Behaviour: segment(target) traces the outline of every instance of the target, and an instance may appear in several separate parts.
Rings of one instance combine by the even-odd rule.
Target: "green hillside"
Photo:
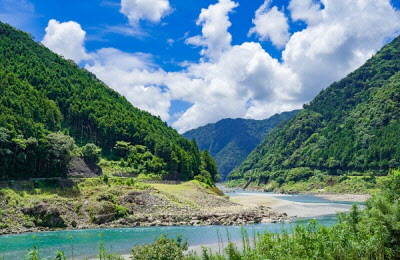
[[[319,173],[326,173],[332,175],[339,175],[356,173],[385,174],[391,168],[398,168],[400,164],[400,131],[400,38],[399,37],[384,47],[361,67],[343,79],[324,90],[291,120],[272,131],[231,176],[232,179],[243,178],[264,178],[264,180],[274,180],[280,183],[303,180]]]
[[[39,43],[34,42],[29,34],[17,30],[6,24],[0,23],[0,158],[0,179],[13,179],[48,176],[61,176],[69,157],[75,152],[80,153],[75,144],[82,146],[92,142],[102,149],[102,156],[111,160],[122,161],[125,166],[130,166],[138,173],[155,173],[167,178],[191,179],[202,172],[206,164],[201,161],[208,156],[202,156],[195,143],[186,140],[159,118],[134,107],[122,96],[108,87],[91,73],[77,66],[74,62],[65,59],[54,53]]]
[[[215,160],[220,174],[224,180],[228,174],[241,163],[258,144],[264,139],[265,135],[282,122],[292,118],[299,110],[281,113],[264,120],[238,119],[225,119],[221,120],[216,123],[206,125],[189,131],[183,134],[183,136],[190,140],[194,139],[201,150],[208,150],[211,155]]]

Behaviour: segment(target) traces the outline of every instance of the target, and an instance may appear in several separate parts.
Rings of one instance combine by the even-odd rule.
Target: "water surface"
[[[218,231],[226,243],[227,239],[227,233],[228,231],[232,241],[239,241],[241,233],[241,226],[177,226],[171,227],[146,227],[124,228],[91,229],[81,230],[71,230],[20,234],[16,235],[6,235],[0,237],[0,255],[4,256],[4,260],[9,260],[22,259],[27,252],[27,248],[33,248],[34,245],[38,245],[41,257],[51,258],[55,256],[56,251],[63,251],[67,256],[69,260],[74,253],[74,259],[82,259],[86,257],[95,257],[98,253],[98,248],[102,240],[106,249],[116,253],[125,254],[129,254],[131,248],[136,244],[151,243],[156,238],[163,234],[168,234],[168,237],[176,237],[180,235],[187,239],[190,246],[218,243]],[[250,236],[254,233],[263,232],[267,230],[271,232],[280,232],[284,229],[288,230],[295,225],[295,221],[288,223],[275,223],[248,225],[244,226]],[[317,218],[322,225],[330,226],[335,223],[335,216],[330,215]],[[296,221],[303,224],[306,220]]]

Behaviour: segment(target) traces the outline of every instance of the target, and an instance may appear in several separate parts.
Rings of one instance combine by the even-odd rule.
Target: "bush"
[[[135,245],[131,253],[131,258],[137,260],[147,260],[151,259],[158,260],[177,260],[186,259],[183,252],[188,249],[186,240],[184,243],[181,236],[178,236],[176,240],[174,239],[167,238],[166,235],[163,235],[157,239],[153,244],[146,244],[139,246]]]
[[[116,205],[115,212],[116,212],[115,215],[116,218],[120,218],[124,217],[129,214],[128,209],[126,207],[118,205]]]

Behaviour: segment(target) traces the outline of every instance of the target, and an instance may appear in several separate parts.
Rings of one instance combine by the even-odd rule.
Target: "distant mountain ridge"
[[[398,37],[385,46],[362,66],[343,79],[334,83],[324,90],[300,111],[293,119],[273,130],[262,142],[230,176],[234,179],[240,178],[274,180],[281,183],[306,179],[320,172],[324,172],[329,174],[340,175],[353,172],[383,174],[387,173],[388,169],[400,167],[400,46],[400,37]]]
[[[263,120],[241,119],[223,119],[215,123],[210,124],[188,131],[182,135],[189,140],[194,139],[197,143],[200,150],[208,150],[210,154],[216,161],[218,169],[220,175],[224,178],[247,157],[250,152],[256,147],[271,130],[282,122],[291,119],[299,110],[288,112],[284,112]]]

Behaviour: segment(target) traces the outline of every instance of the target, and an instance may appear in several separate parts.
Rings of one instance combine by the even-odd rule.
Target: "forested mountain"
[[[264,139],[265,135],[282,122],[291,119],[299,110],[281,113],[264,120],[238,119],[225,119],[221,120],[216,123],[206,125],[189,131],[183,134],[183,136],[190,140],[194,139],[201,150],[208,150],[212,157],[214,158],[218,168],[219,173],[223,179],[248,156],[251,151]]]
[[[195,142],[188,141],[157,117],[134,107],[122,96],[108,87],[91,73],[77,66],[74,62],[65,59],[54,53],[39,43],[34,42],[29,34],[15,29],[7,24],[0,23],[0,179],[58,176],[62,175],[63,168],[77,145],[82,146],[88,143],[93,143],[100,147],[103,155],[114,160],[123,160],[139,172],[148,172],[181,179],[190,179],[204,171],[206,166],[213,162],[203,162],[207,155],[202,156]]]
[[[252,177],[260,177],[281,182],[295,181],[312,176],[316,171],[339,175],[352,172],[387,173],[388,168],[398,168],[400,164],[400,70],[400,38],[398,37],[384,47],[361,67],[338,82],[334,83],[323,91],[291,120],[272,131],[231,176],[231,178]]]

